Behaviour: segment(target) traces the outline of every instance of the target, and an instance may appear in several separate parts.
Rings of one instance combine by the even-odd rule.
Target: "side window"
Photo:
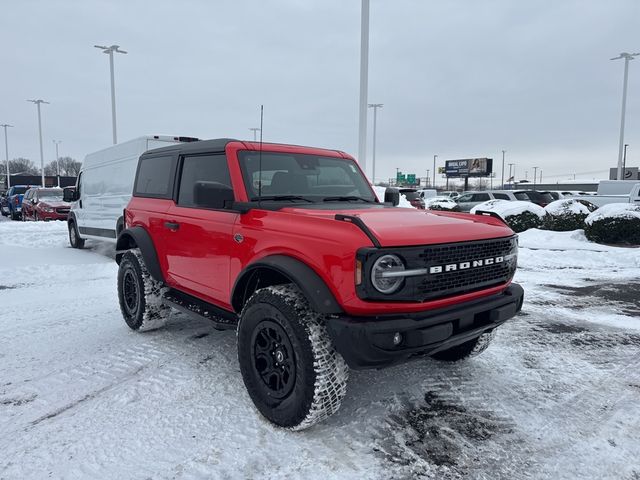
[[[140,158],[134,193],[136,196],[156,198],[171,198],[173,187],[172,181],[175,168],[175,158],[171,156],[162,156],[158,157],[142,157]]]
[[[190,207],[197,206],[194,200],[195,187],[197,182],[212,182],[217,183],[231,187],[231,181],[226,156],[222,154],[213,155],[186,156],[183,158],[178,197],[178,205]]]
[[[509,196],[507,194],[501,193],[495,193],[492,195],[496,198],[495,199],[509,200]]]
[[[517,192],[514,194],[517,200],[526,201],[530,200],[529,199],[528,195],[524,192]]]
[[[456,200],[459,202],[470,202],[473,195],[471,194],[465,194],[467,195],[462,195]]]
[[[480,193],[478,194],[474,194],[473,196],[473,200],[471,201],[478,202],[482,202],[490,200],[490,198],[489,194],[485,193]]]

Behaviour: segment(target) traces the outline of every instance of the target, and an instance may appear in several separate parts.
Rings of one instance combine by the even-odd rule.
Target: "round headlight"
[[[393,272],[401,272],[405,270],[405,267],[402,261],[398,256],[390,254],[382,256],[375,261],[371,271],[371,281],[375,289],[384,294],[390,294],[398,290],[404,280],[404,276],[394,276]]]

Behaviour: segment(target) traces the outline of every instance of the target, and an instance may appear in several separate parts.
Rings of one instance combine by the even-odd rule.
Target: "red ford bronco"
[[[512,282],[517,262],[517,237],[500,219],[488,216],[397,208],[398,192],[389,188],[381,204],[355,159],[343,152],[305,147],[221,139],[174,145],[146,152],[139,159],[132,198],[124,213],[125,227],[117,239],[118,293],[122,315],[131,329],[144,330],[161,326],[172,308],[212,320],[217,328],[237,329],[239,367],[249,394],[259,412],[274,424],[296,430],[307,428],[336,412],[346,392],[348,369],[379,368],[426,355],[445,361],[455,361],[483,352],[497,327],[516,314],[522,307],[524,289]]]

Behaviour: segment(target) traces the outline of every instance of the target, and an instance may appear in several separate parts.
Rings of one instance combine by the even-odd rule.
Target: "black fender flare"
[[[332,292],[318,274],[310,267],[302,261],[286,255],[271,255],[251,264],[244,269],[236,280],[232,290],[231,301],[234,310],[239,313],[243,306],[243,302],[247,300],[245,296],[245,290],[251,279],[253,274],[261,270],[267,270],[275,272],[298,286],[308,301],[311,307],[317,312],[325,314],[339,314],[344,312]]]
[[[119,264],[122,257],[127,250],[134,248],[139,248],[146,265],[147,269],[153,278],[158,281],[164,282],[164,278],[160,266],[156,249],[150,234],[142,227],[137,226],[123,230],[117,238],[116,249],[116,262]]]

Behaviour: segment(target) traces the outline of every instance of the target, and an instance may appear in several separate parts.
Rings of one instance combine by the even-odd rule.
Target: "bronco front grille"
[[[381,294],[371,284],[368,278],[357,289],[359,297],[372,300],[421,302],[475,291],[506,283],[514,276],[517,260],[517,241],[514,237],[414,247],[405,247],[361,250],[359,254],[365,266],[363,270],[369,274],[374,261],[382,255],[391,253],[399,256],[403,259],[407,271],[414,271],[420,274],[405,276],[402,287],[395,293],[388,295]],[[485,259],[494,259],[485,265]]]

